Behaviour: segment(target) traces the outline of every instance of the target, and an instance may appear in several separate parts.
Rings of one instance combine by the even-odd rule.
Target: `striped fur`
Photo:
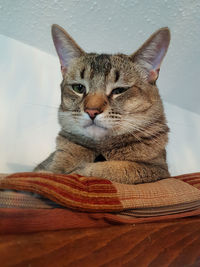
[[[130,56],[121,54],[112,55],[91,53],[85,53],[65,31],[59,25],[53,25],[52,30],[53,39],[60,60],[63,79],[61,86],[61,104],[59,110],[59,121],[61,129],[56,141],[57,145],[56,150],[43,162],[36,167],[34,171],[46,171],[69,174],[74,172],[83,175],[100,177],[123,183],[139,183],[155,181],[169,176],[165,149],[168,139],[168,129],[161,99],[156,84],[162,60],[166,53],[169,43],[170,37],[168,28],[161,29],[149,38],[139,50]],[[100,155],[105,161],[96,162]]]

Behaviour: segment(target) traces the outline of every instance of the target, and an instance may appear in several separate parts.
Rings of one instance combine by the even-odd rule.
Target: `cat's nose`
[[[97,115],[101,113],[98,109],[85,109],[85,112],[89,115],[92,120],[94,120]]]

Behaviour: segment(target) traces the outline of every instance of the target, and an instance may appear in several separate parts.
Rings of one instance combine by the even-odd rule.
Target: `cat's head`
[[[82,50],[68,34],[64,29],[57,25],[52,25],[52,37],[60,60],[63,79],[61,86],[61,105],[59,111],[59,121],[63,130],[72,134],[95,140],[102,140],[109,136],[117,136],[144,130],[145,126],[150,124],[163,115],[162,103],[155,83],[158,77],[160,65],[167,51],[170,39],[170,33],[168,28],[162,28],[152,35],[134,54],[130,55],[117,54],[113,55],[91,53],[87,53]]]

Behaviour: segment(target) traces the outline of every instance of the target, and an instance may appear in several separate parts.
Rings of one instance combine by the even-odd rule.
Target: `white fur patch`
[[[94,125],[89,126],[84,129],[87,135],[91,138],[97,139],[97,140],[101,139],[107,135],[108,131],[106,128],[102,128],[97,126],[93,124]]]

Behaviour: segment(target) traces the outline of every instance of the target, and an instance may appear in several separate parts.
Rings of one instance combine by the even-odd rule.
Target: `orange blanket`
[[[116,183],[104,179],[93,177],[84,177],[75,174],[71,175],[54,174],[46,173],[17,173],[10,175],[0,175],[0,189],[14,189],[21,192],[6,190],[0,190],[0,232],[15,232],[19,231],[19,227],[23,225],[19,232],[26,231],[24,232],[44,230],[96,226],[104,226],[110,223],[133,223],[183,217],[200,214],[200,173],[188,174],[162,180],[152,183],[133,185],[128,185]],[[26,193],[21,191],[27,191],[39,194],[40,196]]]

